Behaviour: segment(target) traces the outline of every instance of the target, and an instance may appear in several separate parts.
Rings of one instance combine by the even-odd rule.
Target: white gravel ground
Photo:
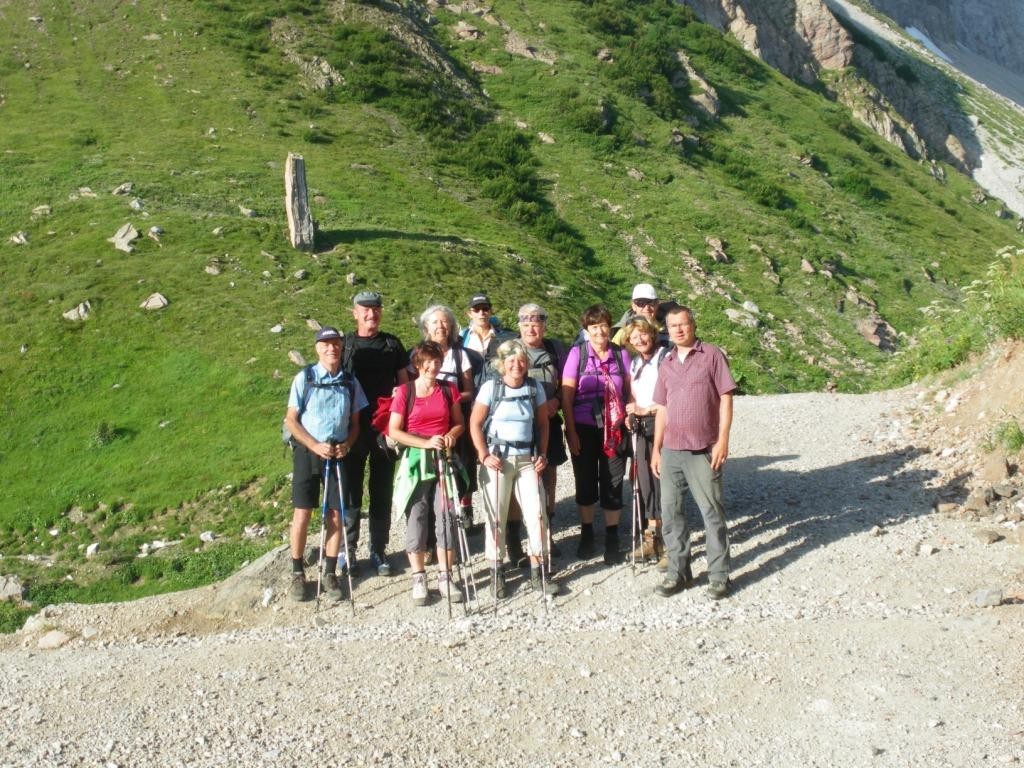
[[[670,600],[654,597],[655,569],[575,562],[569,472],[565,470],[556,530],[565,551],[557,578],[564,590],[545,611],[534,595],[519,588],[494,614],[486,596],[450,621],[444,601],[416,610],[409,604],[409,573],[357,580],[355,619],[347,602],[320,610],[264,593],[259,574],[278,590],[281,558],[218,587],[113,606],[58,606],[24,632],[0,640],[0,764],[91,766],[331,765],[426,766],[494,765],[987,766],[1024,761],[1022,610],[1024,553],[1015,530],[991,546],[970,534],[976,526],[932,514],[938,475],[903,437],[905,392],[860,396],[812,394],[738,398],[732,450],[726,473],[736,592],[720,604],[706,599],[703,582]],[[229,613],[222,608],[244,584],[266,598]],[[72,638],[58,650],[40,650],[38,640],[54,627]],[[1003,591],[1001,606],[978,608],[974,595],[985,587]]]

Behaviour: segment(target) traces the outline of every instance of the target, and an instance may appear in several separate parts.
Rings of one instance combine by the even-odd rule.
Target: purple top
[[[577,383],[573,411],[576,423],[596,426],[593,408],[603,408],[604,381],[602,371],[609,375],[624,404],[628,401],[623,375],[628,379],[630,360],[628,353],[622,347],[617,350],[622,364],[617,366],[609,348],[604,360],[598,360],[592,347],[588,342],[585,347],[587,351],[587,363],[581,376],[579,372],[580,360],[580,347],[575,345],[569,350],[562,372],[562,385],[572,382]]]
[[[681,363],[678,359],[678,349],[673,349],[666,355],[659,368],[653,396],[654,402],[667,408],[663,448],[674,450],[702,451],[713,445],[718,440],[719,422],[719,406],[722,396],[736,389],[725,355],[718,347],[698,340],[691,351]]]

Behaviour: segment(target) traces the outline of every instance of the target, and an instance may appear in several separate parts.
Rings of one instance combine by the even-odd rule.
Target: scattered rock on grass
[[[91,315],[91,305],[89,300],[85,300],[75,307],[63,313],[62,315],[65,319],[73,321],[84,321]]]

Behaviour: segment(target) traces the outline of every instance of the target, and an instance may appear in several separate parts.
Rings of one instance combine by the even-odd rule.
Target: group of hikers
[[[728,457],[734,383],[723,351],[698,339],[693,311],[674,302],[660,302],[653,285],[635,285],[629,310],[615,324],[607,308],[596,303],[582,313],[578,338],[569,346],[547,337],[547,311],[532,302],[518,308],[516,331],[500,327],[486,293],[474,294],[467,303],[464,329],[449,306],[431,305],[418,317],[422,340],[407,352],[399,338],[381,329],[382,299],[375,291],[361,291],[353,299],[354,332],[324,326],[314,335],[318,363],[304,367],[292,380],[285,421],[293,451],[293,517],[290,534],[292,566],[291,597],[302,601],[307,595],[304,556],[310,517],[318,507],[323,513],[317,592],[339,601],[345,597],[338,576],[359,576],[357,550],[366,485],[370,566],[379,577],[393,574],[388,552],[393,507],[406,518],[405,549],[410,568],[413,605],[425,605],[430,599],[426,566],[437,563],[437,589],[453,603],[471,597],[462,570],[468,555],[467,534],[479,533],[472,499],[478,490],[483,508],[484,551],[496,600],[507,596],[506,567],[529,567],[528,586],[550,596],[560,592],[552,557],[562,554],[551,533],[557,467],[571,460],[579,518],[578,559],[596,557],[595,511],[603,513],[603,563],[619,564],[623,480],[629,463],[633,498],[633,557],[653,563],[665,574],[654,593],[667,598],[692,584],[690,533],[683,497],[688,489],[703,517],[709,598],[720,599],[729,594],[729,548],[722,496],[722,469]]]

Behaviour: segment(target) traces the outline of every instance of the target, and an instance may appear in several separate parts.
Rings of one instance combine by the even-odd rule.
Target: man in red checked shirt
[[[733,414],[732,393],[736,388],[725,355],[719,348],[698,340],[692,310],[679,305],[665,316],[671,349],[660,365],[653,400],[657,405],[651,467],[655,476],[660,478],[664,537],[668,562],[665,580],[655,588],[655,593],[666,598],[681,591],[693,580],[690,565],[690,530],[684,508],[684,494],[689,489],[701,513],[705,529],[709,597],[718,600],[729,594],[729,549],[722,490],[722,470],[728,456],[729,435]]]

